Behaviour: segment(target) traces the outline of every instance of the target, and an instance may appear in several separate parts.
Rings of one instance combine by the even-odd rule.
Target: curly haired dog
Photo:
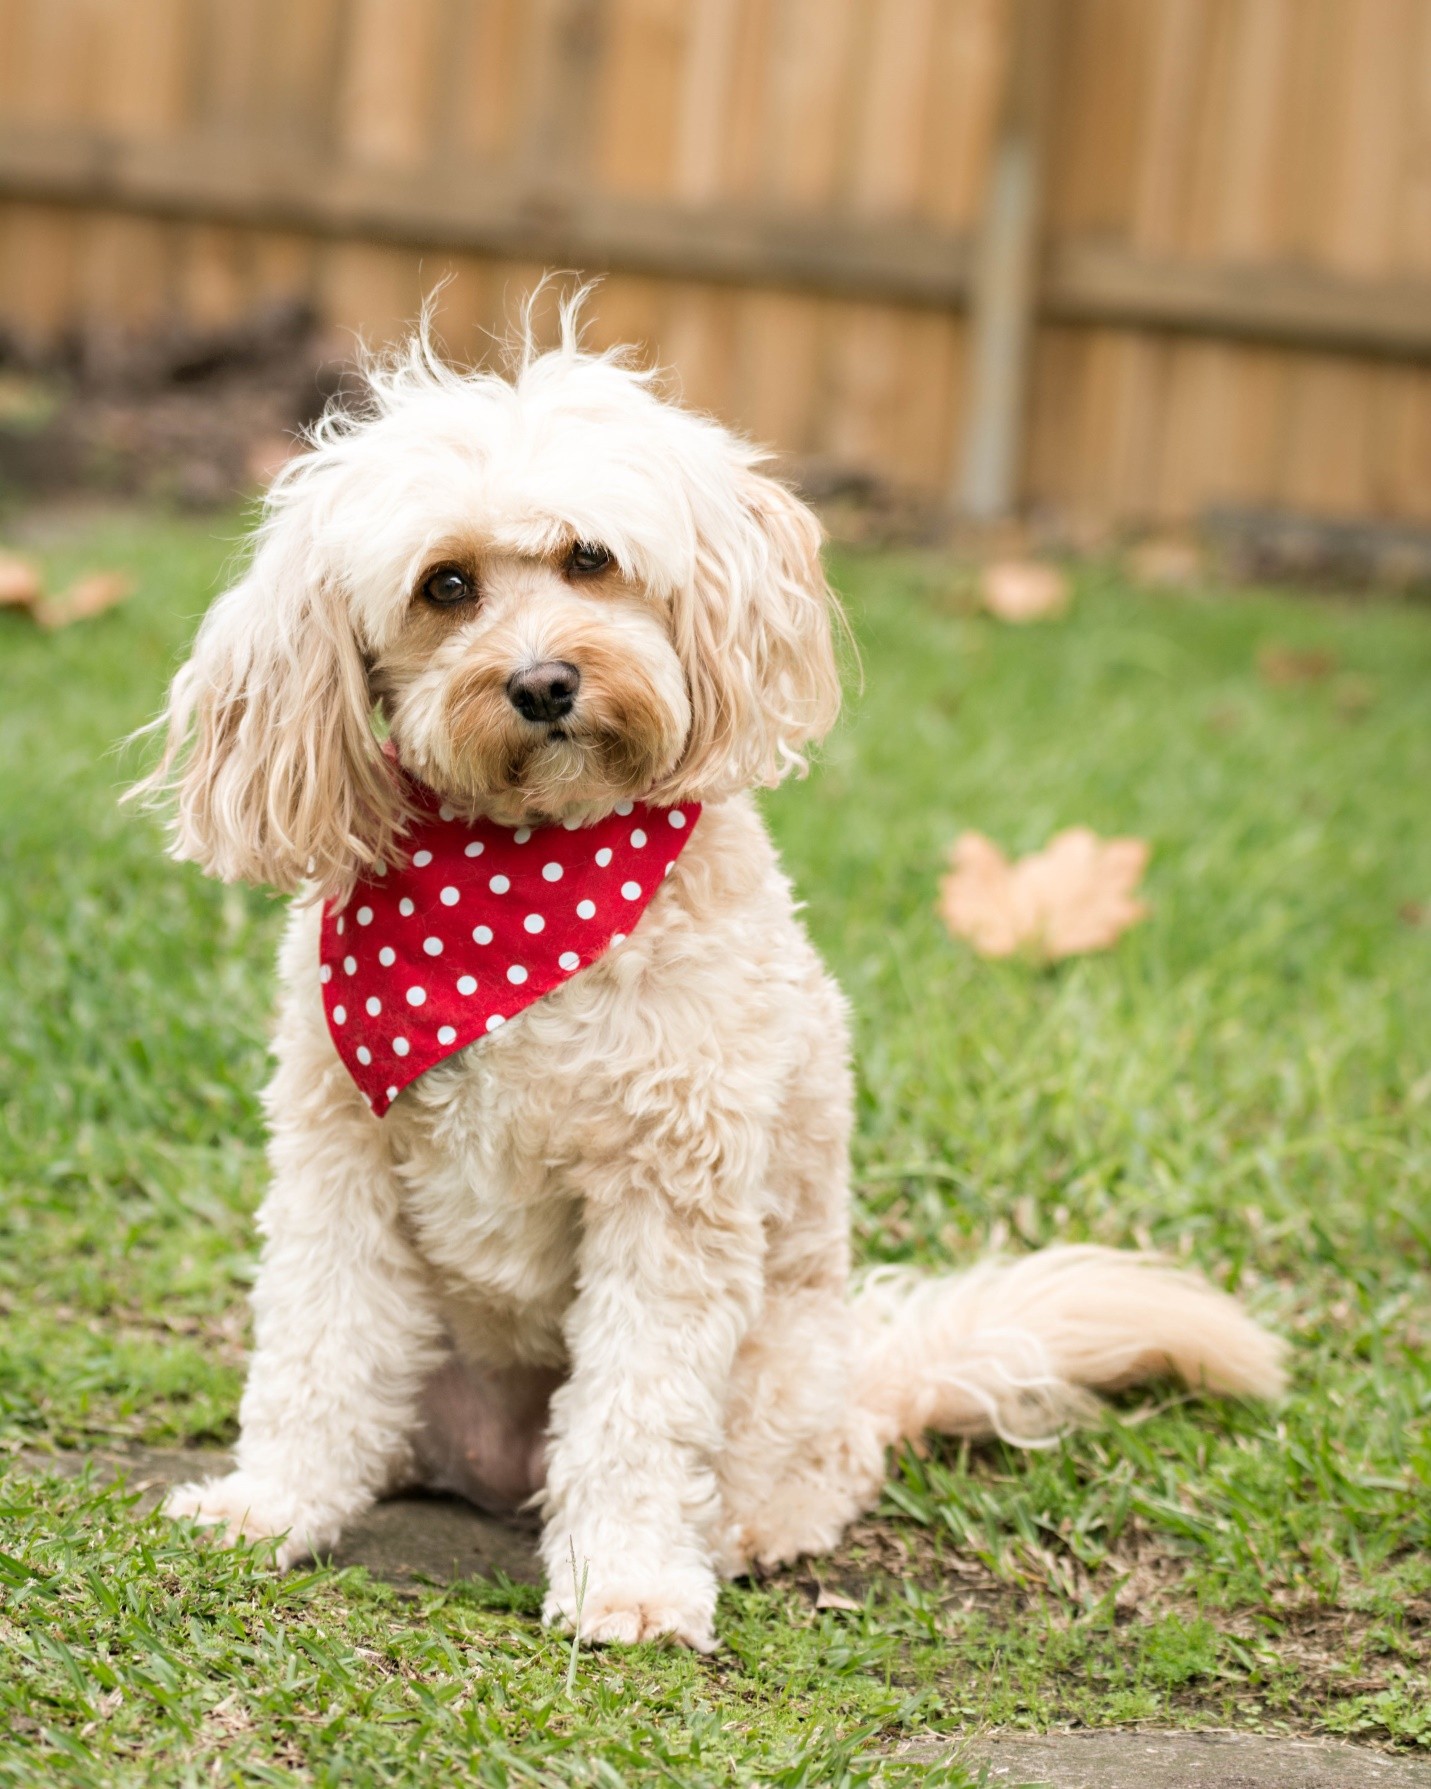
[[[1135,1254],[1068,1246],[947,1278],[884,1269],[851,1286],[847,1206],[851,1088],[845,1003],[809,943],[750,791],[783,778],[835,720],[840,696],[818,523],[741,439],[657,396],[648,375],[580,349],[569,309],[557,350],[525,353],[511,378],[449,370],[419,341],[373,373],[363,407],[330,415],[275,484],[247,571],[213,606],[170,693],[166,758],[144,789],[177,794],[173,852],[217,876],[299,891],[283,946],[255,1334],[234,1473],[173,1494],[168,1509],[252,1537],[277,1536],[281,1564],[332,1548],[345,1524],[386,1492],[418,1481],[458,1490],[492,1510],[540,1500],[549,1622],[577,1621],[571,1557],[590,1569],[579,1625],[587,1640],[631,1643],[664,1635],[710,1649],[719,1577],[827,1549],[878,1496],[890,1444],[925,1431],[1029,1440],[1061,1428],[1101,1389],[1172,1370],[1194,1387],[1267,1396],[1279,1390],[1278,1345],[1217,1290]],[[341,914],[355,887],[401,863],[417,786],[456,814],[506,827],[582,829],[643,804],[705,804],[686,845],[632,932],[496,1031],[436,1062],[377,1116],[335,1049],[320,980],[321,901]]]

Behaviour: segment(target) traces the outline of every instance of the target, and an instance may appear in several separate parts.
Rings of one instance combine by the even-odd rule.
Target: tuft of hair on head
[[[562,358],[573,360],[587,354],[584,312],[599,283],[570,273],[547,271],[520,304],[507,344],[507,361],[514,378],[518,378],[537,359],[547,352],[555,352]],[[543,347],[539,312],[545,300],[554,293],[556,297],[557,340],[553,348]]]

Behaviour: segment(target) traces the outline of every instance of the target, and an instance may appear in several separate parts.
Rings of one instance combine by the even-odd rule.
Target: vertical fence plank
[[[989,154],[996,126],[1005,37],[1003,0],[940,0],[935,19],[929,64],[929,98],[917,200],[919,214],[937,225],[967,229],[975,225],[988,176]]]
[[[606,52],[606,7],[602,0],[530,0],[527,23],[529,46],[525,74],[523,137],[518,156],[524,182],[537,190],[558,196],[579,191],[588,183]]]
[[[37,355],[53,348],[57,340],[74,330],[79,320],[79,254],[85,221],[82,214],[70,208],[17,204],[0,211],[0,288],[5,294],[4,330],[24,352]]]
[[[708,202],[719,195],[724,165],[723,145],[726,133],[739,25],[739,0],[690,0],[689,26],[680,76],[671,189],[683,200],[696,204]]]
[[[837,203],[843,146],[858,104],[864,73],[854,57],[858,41],[858,0],[785,0],[778,14],[770,48],[767,127],[763,153],[762,191],[768,202],[809,210]]]
[[[490,165],[510,160],[514,153],[526,80],[526,58],[531,43],[525,0],[449,0],[451,15],[447,29],[452,48],[447,95],[449,141],[457,158]]]
[[[437,116],[429,102],[437,77],[442,12],[440,0],[353,0],[344,78],[338,98],[339,141],[346,156],[359,165],[405,170],[419,169],[429,160]]]
[[[639,196],[664,196],[673,192],[680,131],[679,113],[691,18],[687,0],[605,0],[608,17],[592,161],[601,185],[611,192]]]

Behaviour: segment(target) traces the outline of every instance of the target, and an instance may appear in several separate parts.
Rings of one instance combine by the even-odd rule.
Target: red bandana
[[[611,815],[589,827],[507,828],[489,820],[462,821],[424,789],[413,787],[420,816],[408,835],[409,864],[361,879],[344,908],[325,904],[320,941],[322,991],[329,1032],[347,1069],[379,1118],[406,1086],[435,1064],[491,1032],[621,941],[633,929],[690,836],[701,806],[662,809],[622,801]]]

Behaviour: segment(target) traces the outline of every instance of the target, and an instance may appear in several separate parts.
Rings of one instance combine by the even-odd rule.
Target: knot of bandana
[[[693,831],[700,806],[656,808],[626,801],[594,826],[504,827],[489,820],[463,820],[424,789],[412,789],[419,816],[406,839],[410,860],[404,867],[386,866],[362,879],[344,906],[324,905],[320,937],[320,974],[327,1026],[339,1055],[376,1115],[383,1116],[402,1089],[443,1059],[487,1035],[622,941],[637,923]]]

